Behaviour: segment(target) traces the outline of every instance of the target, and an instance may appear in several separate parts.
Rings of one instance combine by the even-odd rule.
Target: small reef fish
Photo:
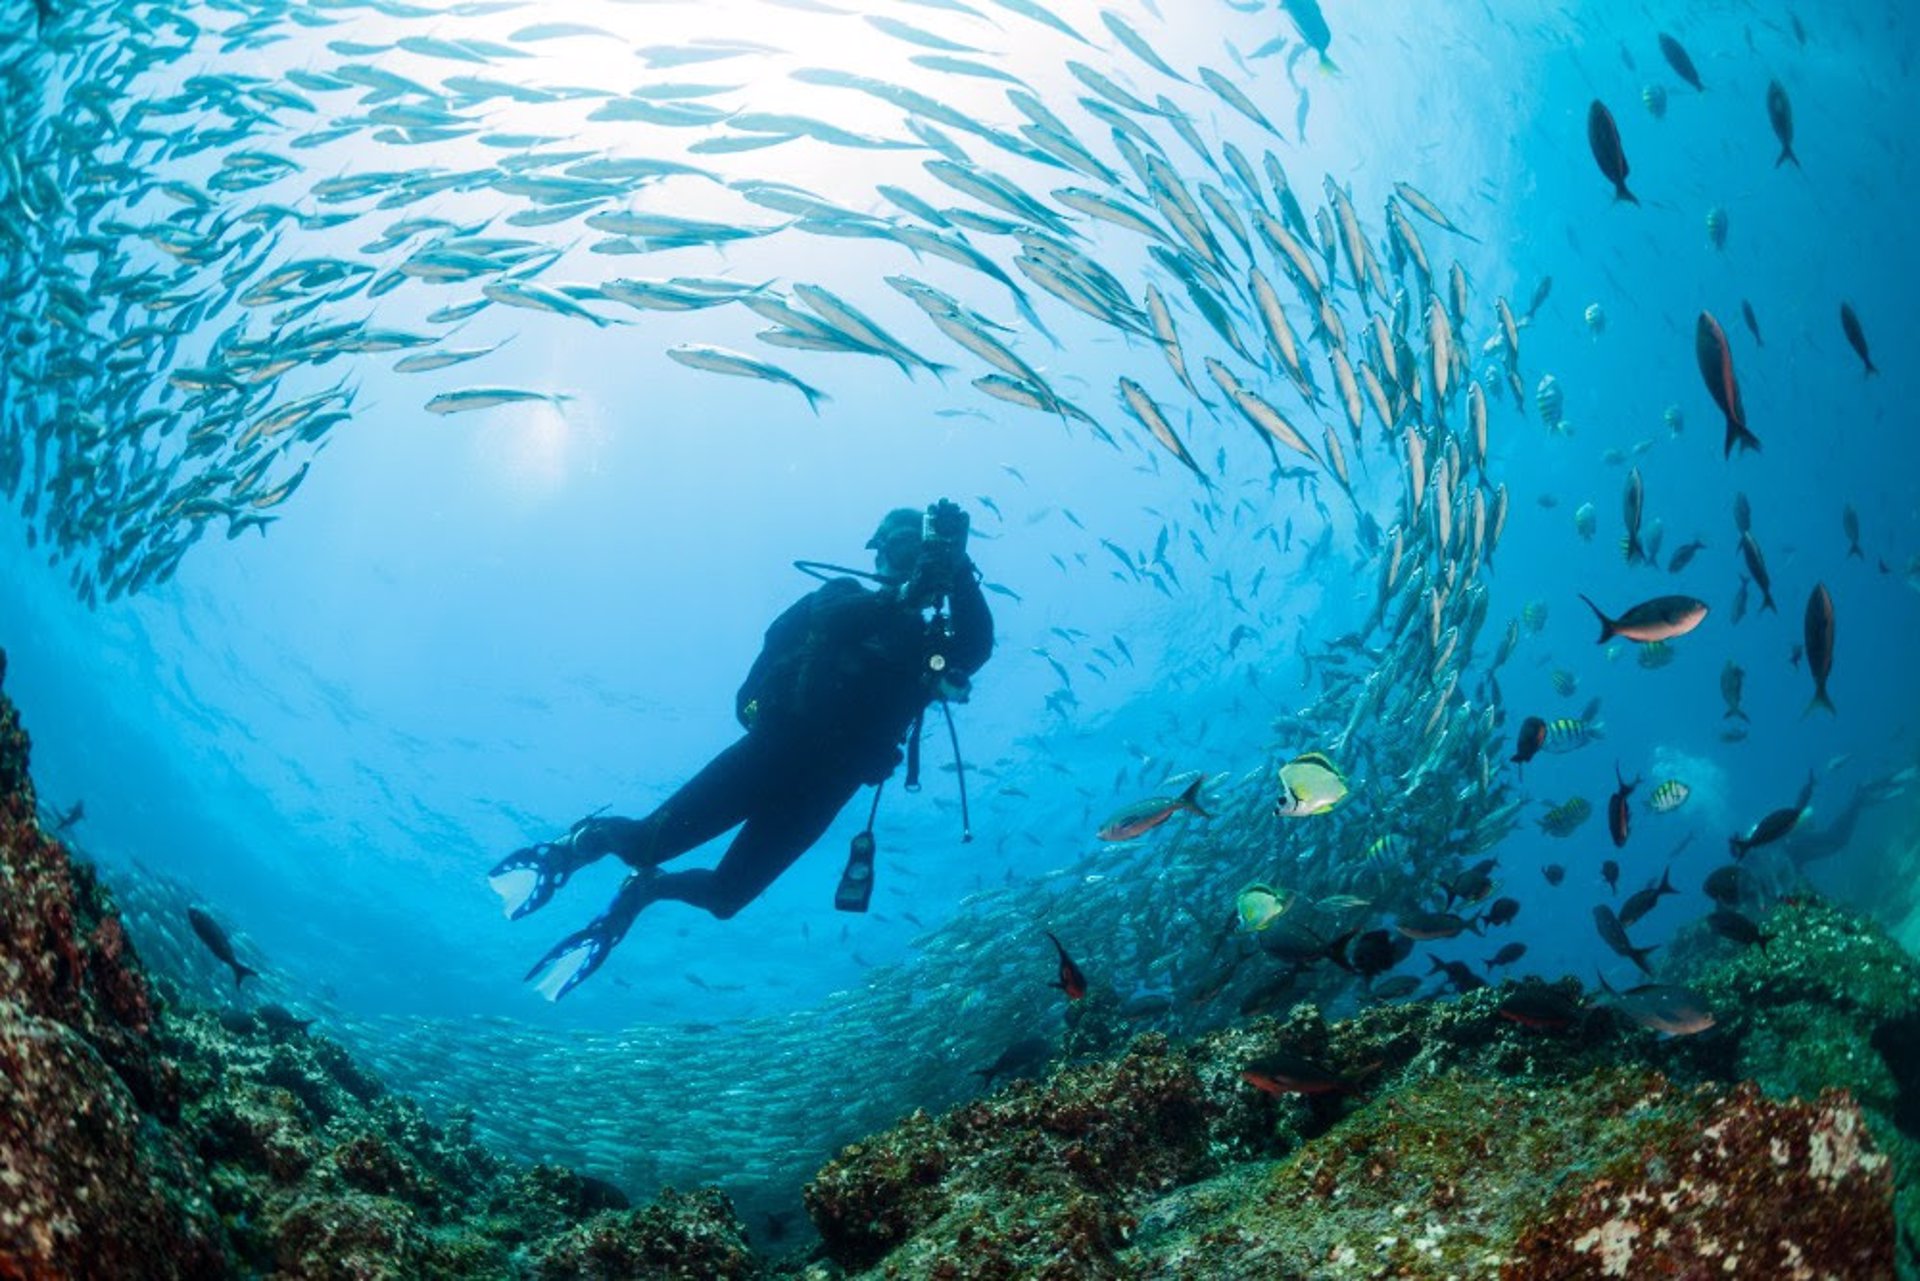
[[[1638,205],[1639,201],[1626,186],[1629,167],[1614,118],[1604,103],[1595,98],[1590,104],[1588,116],[1588,138],[1592,152],[1602,174],[1615,185],[1614,200]]]
[[[1776,168],[1791,160],[1798,169],[1801,164],[1793,151],[1794,126],[1791,102],[1783,86],[1777,79],[1770,81],[1766,93],[1766,106],[1770,123],[1782,149],[1775,162]]]
[[[1722,719],[1736,719],[1751,722],[1741,705],[1745,670],[1729,658],[1723,667],[1720,679],[1720,691],[1727,708]]]
[[[1539,822],[1541,829],[1549,835],[1560,838],[1571,836],[1590,817],[1592,810],[1591,804],[1584,797],[1574,797],[1560,804],[1552,806]]]
[[[1350,794],[1347,782],[1335,765],[1323,753],[1311,752],[1297,757],[1280,767],[1281,794],[1276,803],[1275,812],[1279,816],[1302,817],[1330,811]]]
[[[1249,932],[1263,931],[1286,912],[1292,901],[1291,893],[1283,895],[1264,883],[1254,883],[1243,889],[1236,897],[1236,915],[1240,928]]]
[[[1070,957],[1058,938],[1049,931],[1046,935],[1055,947],[1058,955],[1058,980],[1052,985],[1062,991],[1070,1001],[1082,999],[1087,993],[1087,981],[1085,975]]]
[[[1865,376],[1876,375],[1878,371],[1870,356],[1867,341],[1860,321],[1855,311],[1849,303],[1843,301],[1841,305],[1840,318],[1843,330],[1850,345],[1863,362]]]
[[[1597,643],[1604,644],[1617,635],[1641,643],[1670,640],[1688,634],[1696,628],[1708,613],[1708,605],[1694,598],[1678,595],[1663,596],[1636,605],[1617,618],[1610,618],[1588,597],[1581,595],[1602,626]]]
[[[1593,915],[1599,935],[1611,950],[1632,962],[1651,978],[1653,973],[1646,960],[1658,947],[1635,948],[1631,943],[1623,927],[1609,905],[1602,904],[1593,908]]]
[[[1242,1079],[1257,1089],[1272,1095],[1341,1093],[1350,1095],[1359,1091],[1359,1079],[1380,1067],[1378,1063],[1368,1065],[1347,1077],[1306,1057],[1285,1051],[1278,1051],[1249,1064],[1240,1074]]]
[[[209,915],[197,908],[189,908],[188,917],[193,931],[212,954],[220,961],[232,969],[237,990],[246,977],[258,975],[258,971],[243,964],[238,960],[231,942],[225,930]]]
[[[1609,833],[1616,848],[1624,847],[1630,833],[1631,821],[1629,798],[1642,780],[1638,777],[1631,783],[1625,781],[1616,762],[1617,789],[1608,802],[1608,819]]]
[[[1743,449],[1760,450],[1760,440],[1749,430],[1729,344],[1720,323],[1708,312],[1702,311],[1696,321],[1696,358],[1703,379],[1713,399],[1724,415],[1726,428],[1723,456],[1731,456],[1736,445]]]
[[[1691,789],[1686,783],[1678,779],[1667,779],[1658,784],[1651,793],[1650,804],[1654,812],[1662,814],[1671,813],[1685,804],[1691,794]]]
[[[1614,1006],[1640,1026],[1672,1036],[1694,1035],[1715,1026],[1715,1016],[1700,994],[1685,986],[1654,984],[1644,984],[1616,994],[1613,999]]]
[[[1704,87],[1694,64],[1684,47],[1672,36],[1663,32],[1658,35],[1658,43],[1664,58],[1680,78],[1696,90],[1704,93]]]
[[[1199,804],[1200,791],[1205,781],[1205,775],[1196,778],[1180,795],[1155,797],[1125,807],[1108,818],[1097,833],[1098,839],[1106,841],[1123,841],[1132,839],[1158,827],[1180,812],[1185,811],[1209,818],[1213,816]]]
[[[1815,683],[1815,691],[1806,711],[1819,707],[1832,714],[1836,710],[1827,693],[1827,682],[1832,669],[1835,638],[1835,614],[1832,598],[1824,583],[1819,583],[1810,595],[1804,618],[1804,650],[1809,671]]]

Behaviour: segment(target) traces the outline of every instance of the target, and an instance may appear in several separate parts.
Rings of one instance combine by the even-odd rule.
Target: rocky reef
[[[731,1206],[720,1192],[664,1193],[654,1205],[632,1210],[620,1190],[555,1166],[514,1166],[471,1141],[464,1120],[435,1126],[413,1102],[390,1094],[337,1044],[269,1006],[253,1013],[191,1009],[143,973],[109,897],[87,867],[40,829],[28,769],[29,741],[12,703],[0,694],[0,1281],[82,1278],[202,1281],[223,1276],[268,1276],[289,1281],[486,1278],[737,1278],[761,1273]]]
[[[1527,988],[1557,997],[1569,1016],[1546,1028],[1514,1020],[1514,984],[1446,1000],[1382,1007],[1330,1024],[1311,1005],[1179,1045],[1147,1035],[1116,1056],[1062,1067],[1043,1084],[1023,1081],[936,1118],[921,1115],[843,1151],[806,1191],[827,1259],[816,1274],[888,1279],[1342,1277],[1914,1276],[1920,1072],[1920,966],[1871,922],[1805,898],[1780,905],[1762,922],[1768,946],[1741,948],[1695,926],[1676,940],[1670,971],[1708,999],[1719,1024],[1695,1037],[1658,1037],[1566,982]],[[1303,1092],[1261,1090],[1243,1072],[1278,1060]]]
[[[1562,1015],[1517,1022],[1514,984],[1440,1001],[1378,1006],[1334,1022],[1310,1004],[1184,1042],[1133,1030],[1098,998],[1074,1006],[1073,1062],[846,1147],[804,1190],[820,1240],[806,1259],[757,1255],[725,1195],[707,1188],[632,1208],[619,1189],[559,1167],[512,1164],[473,1141],[469,1117],[432,1119],[283,1010],[200,1010],[144,972],[95,876],[37,824],[25,734],[10,703],[0,699],[0,1277],[561,1278],[991,1278],[1891,1276],[1908,1269],[1920,1213],[1920,966],[1866,920],[1809,899],[1782,904],[1764,918],[1765,950],[1688,928],[1669,947],[1667,978],[1687,982],[1712,1005],[1718,1025],[1696,1036],[1659,1038],[1566,981],[1526,984],[1535,1005]]]

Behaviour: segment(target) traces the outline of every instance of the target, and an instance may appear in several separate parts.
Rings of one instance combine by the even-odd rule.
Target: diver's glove
[[[654,900],[653,887],[659,873],[649,866],[628,877],[605,912],[583,928],[563,938],[528,971],[523,981],[531,981],[544,970],[537,990],[550,1001],[557,1001],[597,971],[624,937],[642,909]]]

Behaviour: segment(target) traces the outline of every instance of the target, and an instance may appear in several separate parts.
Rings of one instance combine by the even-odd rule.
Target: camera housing
[[[941,499],[927,508],[923,521],[921,549],[911,580],[910,593],[915,602],[934,603],[951,591],[954,570],[963,558],[971,522],[966,512],[949,500]]]

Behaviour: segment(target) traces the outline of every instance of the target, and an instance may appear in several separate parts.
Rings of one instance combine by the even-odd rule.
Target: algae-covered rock
[[[293,1018],[225,1017],[156,996],[109,900],[88,869],[40,829],[28,775],[28,741],[10,701],[0,694],[0,1278],[201,1279],[269,1275],[283,1281],[485,1279],[524,1275],[535,1257],[546,1276],[747,1277],[756,1270],[731,1209],[717,1193],[691,1194],[630,1215],[594,1214],[625,1202],[618,1190],[560,1171],[525,1174],[472,1141],[470,1120],[451,1132],[433,1124],[414,1102],[390,1094],[339,1045]]]
[[[530,1272],[541,1281],[616,1281],[642,1277],[664,1281],[747,1281],[762,1274],[729,1199],[716,1189],[703,1189],[686,1195],[666,1188],[655,1203],[641,1210],[601,1212],[534,1251]]]

